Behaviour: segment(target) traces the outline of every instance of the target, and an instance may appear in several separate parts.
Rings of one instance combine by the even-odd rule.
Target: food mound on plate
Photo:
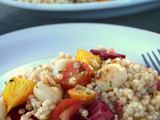
[[[77,50],[75,58],[72,58],[70,54],[66,55],[62,52],[58,55],[58,57],[52,60],[51,64],[34,67],[33,70],[22,75],[13,76],[6,84],[4,91],[0,95],[0,120],[70,120],[160,120],[160,77],[156,71],[134,63],[128,60],[125,55],[116,53],[113,48],[108,50],[102,46],[99,46],[99,50],[91,49],[90,52],[82,49]]]
[[[114,1],[112,0],[16,0],[14,1],[25,2],[38,3],[52,4],[58,4],[56,3],[61,4],[74,3],[81,3],[94,2],[101,2],[110,1]]]

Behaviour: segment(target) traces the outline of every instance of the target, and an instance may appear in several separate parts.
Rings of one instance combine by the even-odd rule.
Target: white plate
[[[4,81],[8,79],[15,74],[18,74],[22,72],[31,68],[31,66],[41,63],[48,62],[53,58],[57,56],[60,51],[64,51],[66,53],[71,53],[74,57],[76,50],[81,48],[84,49],[89,50],[92,48],[96,49],[98,45],[102,44],[103,45],[108,48],[114,47],[117,52],[126,54],[129,59],[140,64],[143,64],[143,61],[141,57],[141,53],[145,53],[152,50],[159,48],[160,42],[160,35],[158,34],[134,28],[120,26],[107,24],[100,24],[78,23],[73,24],[66,24],[52,25],[36,27],[15,32],[4,35],[0,37],[0,69],[1,67],[0,74],[0,81],[1,79],[0,89],[4,88]],[[15,70],[11,70],[20,66],[23,66]],[[29,63],[33,63],[29,65],[24,65]],[[45,61],[39,61],[43,59]]]
[[[96,2],[86,3],[68,4],[39,4],[31,3],[17,2],[13,0],[0,0],[0,3],[14,7],[22,9],[29,10],[33,13],[39,14],[42,15],[49,17],[65,19],[92,19],[105,18],[118,16],[125,15],[142,11],[160,6],[160,1],[158,0],[118,0],[106,2]]]

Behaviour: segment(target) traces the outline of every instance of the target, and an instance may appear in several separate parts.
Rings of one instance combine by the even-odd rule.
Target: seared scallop
[[[96,83],[99,88],[105,91],[107,91],[111,90],[116,87],[120,87],[127,79],[128,76],[126,71],[125,67],[122,66],[118,64],[107,64],[109,65],[105,65],[98,71],[98,75],[96,79]]]
[[[38,82],[34,88],[34,94],[38,100],[40,100],[42,102],[46,101],[44,100],[49,100],[53,103],[56,104],[62,99],[63,93],[60,87],[56,86],[55,87],[51,87],[43,82],[41,81],[39,82]]]

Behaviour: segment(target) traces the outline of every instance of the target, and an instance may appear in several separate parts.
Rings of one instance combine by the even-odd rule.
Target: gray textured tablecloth
[[[49,24],[61,23],[72,22],[89,22],[104,23],[108,23],[122,25],[134,27],[152,31],[155,32],[160,33],[160,8],[158,8],[144,12],[120,17],[107,19],[99,20],[76,21],[72,20],[68,21],[64,20],[58,20],[46,18],[44,17],[36,16],[28,12],[14,8],[9,7],[2,5],[0,5],[0,35],[17,30],[35,26]]]

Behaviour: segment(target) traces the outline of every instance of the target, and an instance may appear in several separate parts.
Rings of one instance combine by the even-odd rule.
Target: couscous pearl
[[[160,106],[158,103],[155,107],[156,110],[159,110]]]
[[[80,68],[80,63],[79,62],[75,62],[74,64],[74,68]]]
[[[63,77],[63,75],[62,74],[58,74],[57,77],[57,79],[62,79]]]
[[[110,99],[113,103],[116,99],[116,97],[113,97]]]
[[[25,109],[19,109],[18,113],[20,114],[24,114],[25,113]]]
[[[105,46],[104,48],[103,45],[99,45],[98,48],[100,50],[106,50]]]
[[[114,119],[114,120],[118,120],[118,115],[115,114]]]
[[[141,93],[139,92],[136,93],[137,98],[140,98],[141,97]]]
[[[96,83],[95,82],[91,82],[92,87],[93,86],[96,86]]]
[[[80,108],[79,111],[81,114],[84,109]]]
[[[29,95],[29,98],[30,100],[34,98],[34,95]]]
[[[45,113],[44,115],[43,113],[40,117],[40,119],[45,119],[46,117]]]
[[[32,113],[31,112],[27,112],[26,115],[26,116],[31,117],[32,115]]]
[[[134,110],[130,107],[128,107],[126,111],[128,114],[132,115],[134,112]]]
[[[89,85],[88,83],[87,88],[91,90],[93,89],[93,86],[90,84]]]
[[[133,94],[129,93],[131,94],[128,94],[128,98],[131,99],[133,98]]]
[[[56,108],[56,104],[55,106],[54,104],[50,106],[50,109],[53,110]]]
[[[100,93],[101,92],[98,86],[97,87],[96,86],[94,90],[98,93]]]
[[[58,57],[62,58],[66,57],[65,56],[64,52],[60,52],[58,56]]]
[[[94,61],[93,59],[92,64],[94,67],[99,67],[100,66],[98,62],[95,60]]]
[[[34,115],[37,117],[38,117],[42,114],[39,112],[38,112]]]
[[[126,120],[134,120],[132,119],[134,118],[130,117]]]
[[[138,105],[138,109],[141,110],[143,110],[143,106],[142,105]]]
[[[147,116],[147,119],[149,120],[153,120],[153,116]]]
[[[9,116],[5,119],[8,120],[12,120],[10,116]]]
[[[108,94],[106,92],[102,92],[102,96],[105,100],[106,99],[108,98]]]
[[[26,108],[28,110],[32,110],[32,107],[30,104],[26,105],[25,109]]]
[[[87,110],[83,110],[81,114],[83,117],[87,117],[89,113],[88,112]]]
[[[151,104],[155,106],[156,104],[156,99],[152,99]]]
[[[35,101],[37,100],[33,98],[32,100],[31,98],[31,103],[37,102]]]
[[[113,97],[114,96],[114,92],[110,91],[108,94],[109,97]]]
[[[75,84],[76,83],[76,79],[77,78],[73,77],[69,79],[70,84]]]
[[[116,93],[118,92],[118,88],[114,88],[113,90],[115,94]]]

